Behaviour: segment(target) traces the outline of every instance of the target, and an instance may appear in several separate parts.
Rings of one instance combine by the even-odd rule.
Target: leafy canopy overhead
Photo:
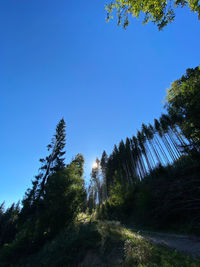
[[[192,139],[199,147],[200,141],[200,83],[200,68],[199,66],[193,69],[187,69],[186,74],[182,76],[179,80],[174,81],[168,91],[166,98],[167,101],[166,106],[168,111],[171,116],[175,116],[181,118],[182,118],[179,123],[182,130],[184,134],[188,139]]]
[[[158,26],[159,30],[163,29],[166,25],[174,20],[175,16],[175,8],[189,6],[190,10],[197,13],[200,18],[200,0],[177,0],[173,1],[161,0],[115,0],[110,2],[110,3],[106,5],[107,15],[107,21],[109,21],[112,16],[113,10],[117,11],[118,25],[122,24],[125,29],[129,23],[129,16],[131,15],[139,19],[142,14],[143,20],[143,24],[150,22],[152,22]]]

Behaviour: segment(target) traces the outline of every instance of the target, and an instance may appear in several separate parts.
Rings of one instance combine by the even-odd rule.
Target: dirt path
[[[171,248],[175,249],[178,251],[183,252],[193,257],[197,257],[200,258],[200,239],[199,237],[183,235],[168,234],[155,232],[146,232],[144,231],[139,234],[146,238],[151,242],[157,244],[164,245]]]

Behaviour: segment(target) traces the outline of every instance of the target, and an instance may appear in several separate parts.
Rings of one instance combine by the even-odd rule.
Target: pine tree
[[[92,168],[91,179],[91,183],[93,184],[93,188],[94,192],[95,200],[98,201],[99,205],[102,201],[102,194],[101,189],[100,172],[100,161],[97,157],[95,162],[96,164],[96,166]]]
[[[65,151],[63,151],[65,146],[65,136],[66,138],[65,129],[65,123],[64,119],[61,119],[56,128],[56,132],[52,139],[51,143],[46,147],[50,153],[47,157],[39,160],[42,164],[39,170],[39,173],[32,182],[32,189],[29,188],[25,194],[25,197],[22,203],[23,205],[22,211],[20,216],[25,220],[35,213],[37,209],[41,199],[43,199],[45,192],[45,185],[49,176],[65,168],[64,157]]]
[[[53,138],[52,139],[52,143],[47,146],[51,153],[46,159],[40,159],[40,160],[43,164],[43,165],[40,170],[44,170],[44,175],[42,179],[42,181],[39,187],[39,192],[38,196],[39,198],[43,195],[44,191],[44,187],[47,180],[48,176],[58,171],[63,169],[65,166],[63,155],[66,153],[63,150],[65,146],[65,136],[66,138],[65,129],[65,123],[64,119],[61,119],[56,128],[56,132]]]
[[[103,183],[102,185],[103,189],[102,187],[103,200],[107,199],[108,195],[107,194],[107,179],[106,175],[107,169],[107,164],[108,158],[106,153],[105,150],[104,150],[102,154],[101,160],[100,163],[102,175]]]

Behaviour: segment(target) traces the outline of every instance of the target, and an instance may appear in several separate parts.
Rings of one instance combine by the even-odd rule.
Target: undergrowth
[[[196,267],[200,266],[200,261],[198,260],[177,252],[160,246],[154,245],[150,243],[137,233],[123,226],[117,221],[96,221],[86,215],[82,214],[79,216],[79,220],[84,222],[77,222],[76,228],[72,231],[63,231],[53,240],[47,244],[37,253],[32,255],[27,258],[21,258],[18,264],[13,265],[16,266],[23,267],[46,266],[50,267],[71,266],[81,266],[85,267],[96,266],[125,266],[148,267],[169,267],[173,266],[178,267]],[[12,264],[7,262],[8,263],[1,263],[0,266],[13,266]]]

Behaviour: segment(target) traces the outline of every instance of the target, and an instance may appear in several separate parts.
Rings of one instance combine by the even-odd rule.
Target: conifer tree
[[[101,160],[100,163],[102,175],[103,183],[102,185],[103,189],[102,187],[103,200],[107,199],[108,195],[107,197],[107,176],[106,178],[107,164],[108,158],[106,153],[105,150],[104,150],[102,154]]]
[[[98,200],[98,203],[101,203],[102,201],[102,193],[101,189],[100,172],[100,160],[97,158],[95,162],[96,164],[96,166],[92,168],[91,178],[91,182],[93,185],[94,195],[95,200],[99,199]]]
[[[51,143],[46,147],[50,153],[47,157],[39,160],[42,164],[39,170],[39,174],[35,176],[35,178],[32,182],[32,189],[29,188],[25,194],[25,197],[22,203],[23,205],[22,211],[20,216],[25,220],[35,213],[37,209],[41,199],[43,199],[45,192],[45,185],[47,181],[48,177],[57,172],[65,168],[64,158],[65,150],[64,152],[66,134],[65,133],[65,122],[63,117],[58,124],[56,128],[56,132],[53,137]]]

